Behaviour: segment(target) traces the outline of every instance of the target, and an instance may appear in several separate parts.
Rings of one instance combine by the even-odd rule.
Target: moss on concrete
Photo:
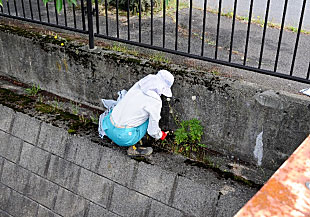
[[[77,63],[81,65],[85,68],[90,67],[91,63],[96,64],[93,60],[94,55],[100,59],[100,56],[104,56],[105,58],[113,60],[117,64],[121,63],[134,64],[150,67],[156,70],[164,68],[173,72],[177,74],[182,73],[180,69],[176,70],[175,65],[171,65],[170,59],[169,62],[166,57],[158,54],[145,54],[138,51],[127,48],[123,48],[120,50],[116,50],[111,45],[100,42],[97,43],[101,49],[99,52],[93,52],[87,49],[87,40],[81,37],[77,37],[73,35],[52,32],[35,28],[24,26],[21,27],[17,25],[7,25],[0,22],[0,31],[2,31],[19,36],[30,39],[35,43],[39,44],[42,49],[48,53],[53,52],[64,52],[72,59]],[[59,37],[55,38],[56,34]]]
[[[26,113],[30,113],[33,115],[38,115],[42,114],[50,116],[50,121],[60,121],[66,124],[68,129],[68,133],[76,133],[80,130],[86,131],[89,130],[97,129],[96,125],[92,123],[90,119],[85,117],[81,118],[77,115],[75,115],[57,108],[53,106],[37,101],[35,97],[31,97],[17,94],[10,90],[0,88],[0,104],[4,105],[13,109],[20,112]]]
[[[6,89],[0,88],[0,103],[9,107],[12,105],[14,105],[14,109],[17,111],[22,111],[26,108],[29,107],[30,104],[34,102],[34,100],[28,97],[24,96],[18,95],[11,91]]]

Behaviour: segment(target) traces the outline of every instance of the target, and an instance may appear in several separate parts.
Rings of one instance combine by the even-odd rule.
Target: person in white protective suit
[[[99,126],[98,130],[100,136],[102,139],[105,135],[115,143],[120,146],[129,146],[127,153],[131,156],[143,156],[150,155],[153,151],[151,147],[143,147],[137,144],[147,132],[152,138],[164,140],[167,135],[167,133],[161,130],[159,126],[160,115],[162,106],[162,101],[160,96],[163,95],[167,97],[172,97],[171,87],[174,81],[174,76],[166,70],[160,70],[157,74],[148,75],[137,82],[127,91],[123,90],[118,93],[119,95],[118,101],[101,99],[107,110],[99,117]]]

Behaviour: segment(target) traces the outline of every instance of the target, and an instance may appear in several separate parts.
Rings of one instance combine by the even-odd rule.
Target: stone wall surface
[[[143,217],[164,216],[233,216],[254,194],[257,190],[247,186],[217,178],[211,173],[205,175],[200,170],[198,178],[208,181],[198,181],[158,166],[136,161],[118,150],[96,144],[85,138],[68,134],[64,129],[56,127],[22,113],[14,111],[0,104],[0,216],[29,217],[37,217],[80,216],[84,217],[115,216],[139,216]]]
[[[41,88],[50,92],[85,103],[100,106],[100,98],[117,98],[117,91],[130,88],[136,81],[148,74],[153,73],[163,68],[170,70],[175,75],[175,83],[172,89],[174,95],[170,102],[170,108],[164,98],[162,114],[162,126],[166,129],[176,129],[172,112],[182,120],[188,120],[194,118],[200,120],[205,128],[203,142],[211,149],[226,155],[237,157],[243,160],[275,171],[307,136],[310,129],[310,100],[306,97],[268,89],[261,86],[227,78],[213,75],[209,73],[184,68],[170,64],[160,65],[147,60],[112,51],[98,49],[90,51],[83,47],[71,46],[67,44],[63,47],[50,43],[46,43],[39,39],[23,37],[14,32],[0,30],[0,74],[14,78],[28,84],[39,84]],[[33,142],[35,135],[31,131],[27,142]]]

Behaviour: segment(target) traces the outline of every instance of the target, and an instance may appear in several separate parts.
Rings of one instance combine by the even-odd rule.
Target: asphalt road
[[[303,0],[289,0],[287,6],[286,19],[285,26],[292,26],[297,28],[299,23]],[[281,23],[284,6],[285,0],[271,0],[270,2],[269,17],[268,21],[279,24]],[[257,19],[259,18],[264,19],[267,4],[267,0],[254,0],[253,7],[253,17]],[[237,0],[237,15],[242,16],[249,17],[250,0]],[[306,3],[305,14],[303,21],[303,29],[310,30],[310,3],[309,1]],[[228,12],[232,12],[234,7],[234,0],[222,0],[222,11],[226,13]],[[207,0],[208,8],[216,10],[218,9],[219,0]],[[193,0],[194,6],[199,8],[203,8],[204,0]]]

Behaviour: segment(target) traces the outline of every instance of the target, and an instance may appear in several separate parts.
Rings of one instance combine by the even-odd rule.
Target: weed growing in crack
[[[43,103],[44,99],[42,95],[40,94],[38,94],[38,97],[36,101],[40,103]]]
[[[55,98],[54,102],[53,100],[51,104],[51,105],[54,109],[55,111],[58,110],[62,109],[62,104],[59,100]]]
[[[93,116],[92,114],[90,117],[90,118],[92,122],[92,123],[97,124],[99,123],[99,116],[97,115]]]
[[[175,136],[175,140],[174,141],[179,147],[179,152],[183,152],[187,154],[186,155],[190,157],[192,151],[196,152],[198,151],[198,147],[202,147],[202,148],[206,147],[206,145],[199,143],[201,142],[201,138],[203,134],[203,128],[199,120],[195,119],[191,119],[191,120],[182,121],[179,128],[174,132]]]
[[[180,121],[179,116],[173,109],[170,103],[169,97],[167,100],[169,108],[169,112],[172,116],[175,123],[178,127],[175,132],[171,132],[174,134],[169,137],[174,139],[167,141],[163,140],[161,145],[163,148],[172,150],[173,152],[180,153],[188,157],[203,161],[205,157],[206,151],[206,145],[201,143],[202,138],[204,129],[199,120],[195,118],[193,119]],[[196,98],[192,100],[196,100]]]
[[[41,89],[38,83],[38,85],[33,84],[31,88],[28,88],[24,91],[26,91],[27,95],[32,96],[36,96]]]
[[[79,114],[79,121],[85,124],[89,121],[84,115],[85,114],[81,114],[80,116]]]
[[[74,115],[78,115],[79,111],[79,107],[77,103],[75,104],[71,102],[72,105],[71,110]]]

